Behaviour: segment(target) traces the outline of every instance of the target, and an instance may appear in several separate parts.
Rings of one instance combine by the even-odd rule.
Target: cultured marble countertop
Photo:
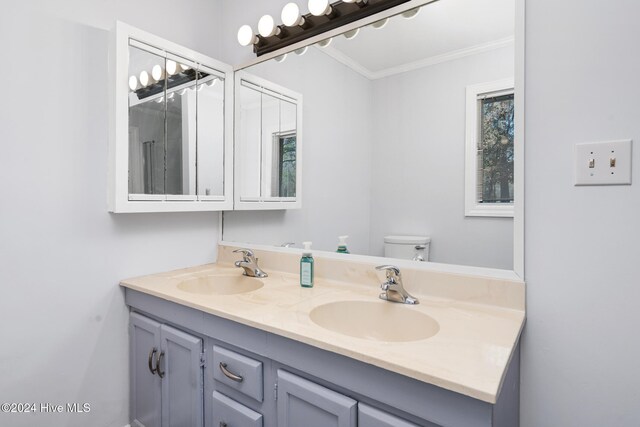
[[[248,293],[225,295],[208,295],[185,292],[177,286],[182,281],[196,277],[241,275],[242,270],[230,264],[220,263],[201,266],[124,280],[122,286],[285,337],[362,361],[400,374],[490,403],[495,403],[499,394],[502,381],[517,344],[525,318],[524,310],[434,296],[419,292],[420,288],[414,287],[409,291],[420,299],[420,305],[401,307],[427,314],[438,322],[440,328],[437,334],[424,340],[404,342],[383,342],[353,337],[329,330],[315,324],[310,318],[310,311],[323,304],[341,301],[367,301],[382,304],[395,304],[378,299],[379,283],[366,284],[331,280],[316,276],[314,288],[301,288],[298,274],[268,270],[269,277],[262,279],[264,286]],[[396,325],[400,327],[420,327],[420,325]]]

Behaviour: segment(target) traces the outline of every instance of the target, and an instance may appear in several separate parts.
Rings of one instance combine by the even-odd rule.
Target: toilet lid
[[[430,242],[430,237],[426,236],[411,236],[393,235],[383,237],[385,243],[400,244],[426,244]]]

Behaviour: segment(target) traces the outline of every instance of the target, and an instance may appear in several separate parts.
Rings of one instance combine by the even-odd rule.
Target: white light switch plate
[[[579,143],[575,145],[575,186],[590,185],[631,185],[631,164],[632,140],[621,140],[619,141],[589,143]]]

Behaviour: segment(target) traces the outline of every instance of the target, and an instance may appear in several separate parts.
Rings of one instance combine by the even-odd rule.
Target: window
[[[277,133],[273,134],[275,152],[273,157],[276,163],[273,169],[278,172],[274,175],[273,189],[273,194],[277,194],[280,197],[296,197],[296,148],[297,136],[295,132]]]
[[[465,215],[471,216],[513,217],[514,183],[514,86],[513,79],[468,86],[467,91],[465,190]]]

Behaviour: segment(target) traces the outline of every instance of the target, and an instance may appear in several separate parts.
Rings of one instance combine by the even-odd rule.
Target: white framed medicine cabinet
[[[234,210],[270,210],[299,209],[302,205],[302,123],[303,95],[264,79],[243,71],[236,71],[235,76],[235,197]]]
[[[233,209],[233,70],[231,66],[118,21],[112,35],[110,50],[110,77],[109,194],[109,211],[117,213],[142,212],[216,211]]]

